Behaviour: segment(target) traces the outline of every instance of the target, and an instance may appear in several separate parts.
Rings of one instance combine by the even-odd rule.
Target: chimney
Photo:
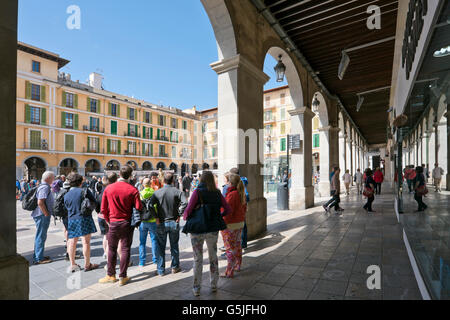
[[[89,86],[93,87],[97,89],[102,89],[102,83],[103,77],[101,74],[94,72],[89,75]]]

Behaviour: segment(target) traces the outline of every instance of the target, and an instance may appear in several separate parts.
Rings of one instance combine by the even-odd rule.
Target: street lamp
[[[286,67],[283,63],[282,60],[282,56],[280,53],[279,58],[279,60],[277,64],[274,68],[275,71],[277,75],[277,82],[283,82],[284,80],[285,73],[286,69]]]
[[[316,94],[312,103],[312,111],[317,114],[319,111],[320,102],[317,98],[317,94]]]

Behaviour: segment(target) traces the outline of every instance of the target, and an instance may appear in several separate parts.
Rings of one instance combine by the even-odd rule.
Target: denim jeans
[[[241,247],[243,248],[247,248],[247,226],[245,221],[244,223],[244,227],[242,231],[241,238]]]
[[[146,259],[146,243],[148,234],[150,234],[152,253],[152,257],[153,263],[157,263],[156,257],[157,255],[156,253],[158,249],[157,241],[156,236],[156,222],[142,222],[139,228],[140,234],[139,257],[139,265],[145,265]]]
[[[44,254],[45,242],[47,238],[47,232],[50,224],[51,216],[45,217],[47,216],[42,215],[33,218],[35,222],[36,226],[36,231],[34,251],[33,259],[36,263],[37,262],[44,260]]]
[[[158,225],[157,226],[157,240],[158,244],[157,261],[157,270],[159,274],[164,273],[165,269],[165,251],[167,240],[167,235],[169,236],[171,255],[171,268],[179,268],[179,244],[180,228],[179,224],[175,221],[167,221]]]

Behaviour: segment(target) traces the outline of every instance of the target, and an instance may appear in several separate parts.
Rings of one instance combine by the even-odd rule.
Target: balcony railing
[[[86,131],[100,133],[105,133],[105,132],[104,128],[102,128],[94,126],[83,126],[83,130]]]
[[[170,156],[166,153],[159,153],[159,157],[162,158],[167,158]]]
[[[124,150],[124,155],[137,155],[136,152],[137,151]]]
[[[165,136],[160,136],[159,138],[158,136],[156,140],[169,142],[169,138]]]
[[[124,132],[124,136],[127,137],[133,137],[140,138],[140,134],[138,132],[134,133],[132,133]]]
[[[39,140],[41,141],[31,142],[24,142],[24,149],[36,150],[47,151],[49,150],[48,144],[46,140]]]
[[[100,148],[89,148],[83,147],[83,153],[92,153],[99,154],[100,152]],[[104,149],[103,152],[104,154]]]
[[[153,153],[149,151],[142,151],[142,156],[153,157]]]

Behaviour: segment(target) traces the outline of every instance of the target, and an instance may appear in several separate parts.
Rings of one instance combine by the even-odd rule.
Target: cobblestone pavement
[[[17,252],[26,258],[30,263],[30,291],[29,298],[33,300],[56,299],[72,293],[80,288],[86,288],[95,283],[106,274],[103,268],[106,262],[103,258],[102,237],[100,234],[95,211],[93,215],[98,232],[92,236],[91,245],[91,262],[100,264],[100,269],[88,272],[81,272],[79,287],[69,280],[71,284],[67,285],[68,280],[73,274],[66,272],[69,266],[69,262],[65,260],[65,250],[64,227],[61,221],[57,221],[55,226],[53,218],[51,222],[46,243],[45,255],[50,256],[53,262],[45,265],[32,265],[35,233],[35,224],[28,211],[23,210],[19,201],[17,203]],[[132,254],[131,258],[134,266],[130,267],[130,272],[136,271],[139,260],[138,256],[139,232],[135,230],[132,248]],[[266,194],[268,206],[268,214],[272,214],[276,212],[276,196],[273,194]],[[184,250],[190,247],[190,238],[181,232],[180,237],[180,250]],[[149,238],[147,244],[147,261],[151,261],[151,243]],[[78,241],[77,252],[82,253],[81,239]],[[82,259],[77,262],[82,268],[84,265],[84,260]],[[165,261],[171,261],[168,255]]]
[[[363,197],[353,193],[349,197],[343,196],[341,205],[345,210],[343,215],[326,214],[320,206],[302,211],[280,211],[268,216],[268,231],[262,238],[249,242],[249,246],[244,254],[242,271],[235,275],[235,279],[220,279],[217,293],[212,293],[209,288],[209,277],[207,255],[205,250],[204,272],[202,293],[200,297],[194,297],[192,293],[192,249],[188,247],[180,253],[181,265],[183,272],[162,277],[157,277],[154,264],[146,266],[143,271],[131,268],[129,275],[133,278],[127,286],[120,287],[116,284],[95,284],[67,295],[61,299],[223,299],[231,300],[240,299],[307,299],[314,300],[331,299],[335,300],[352,299],[421,299],[402,237],[402,229],[397,220],[394,210],[394,202],[392,194],[385,193],[377,197],[374,204],[375,213],[369,214],[362,208]],[[380,289],[369,290],[366,283],[369,276],[366,269],[372,265],[377,265],[381,268]],[[97,279],[104,273],[98,272],[87,275]],[[226,260],[220,260],[219,267],[223,270],[226,265]],[[382,192],[390,192],[385,185]]]

